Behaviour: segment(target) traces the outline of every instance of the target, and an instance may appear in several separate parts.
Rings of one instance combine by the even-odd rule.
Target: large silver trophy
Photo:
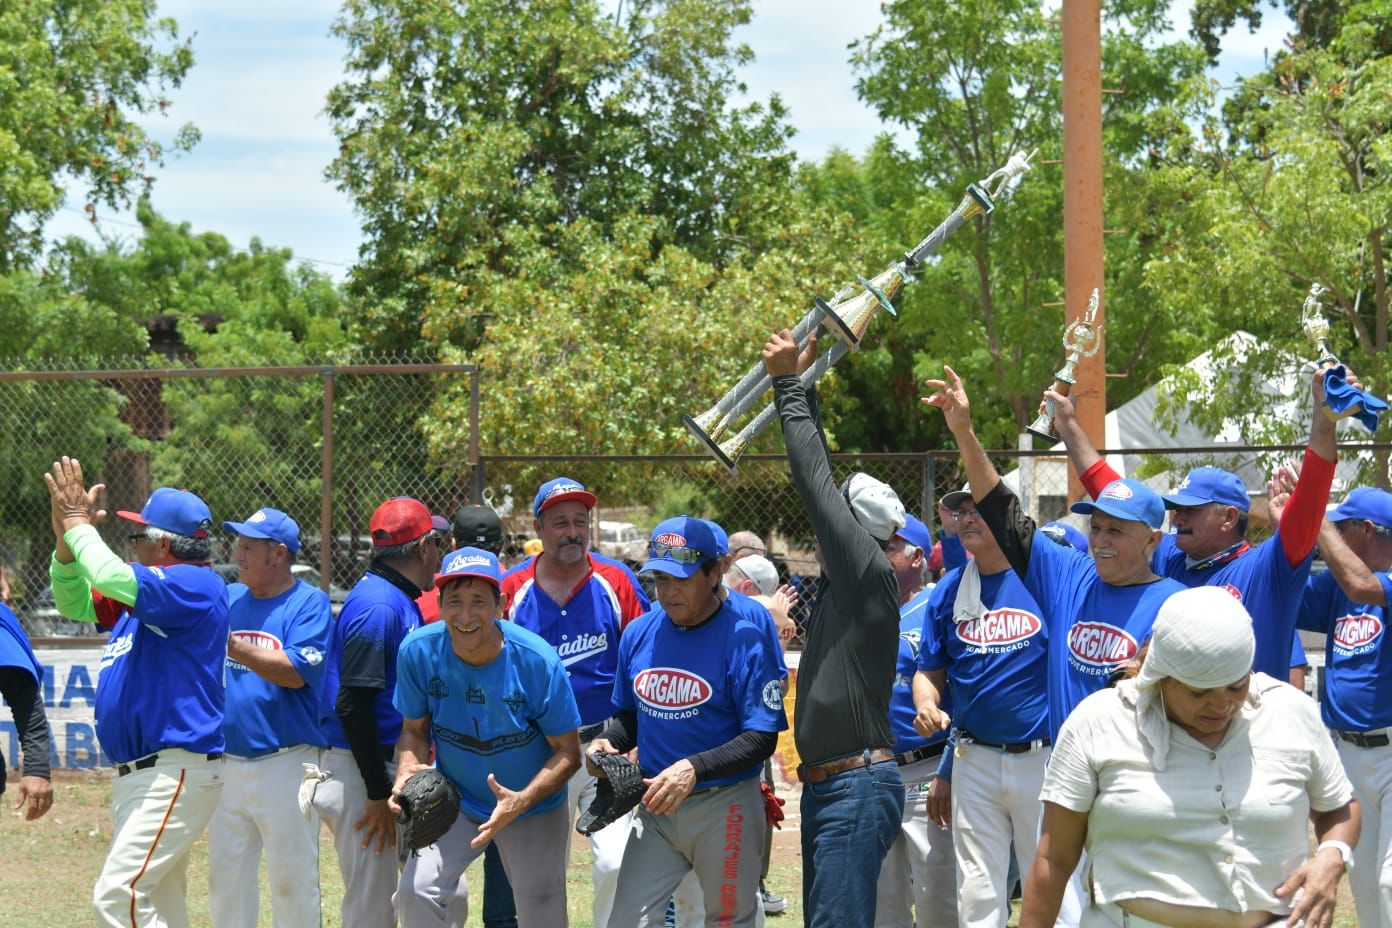
[[[1065,325],[1062,341],[1066,356],[1063,366],[1054,376],[1053,391],[1067,397],[1076,380],[1076,367],[1081,359],[1096,354],[1101,345],[1101,327],[1094,324],[1099,310],[1099,290],[1095,287],[1091,293],[1087,311],[1081,318]],[[1044,408],[1036,419],[1026,428],[1031,434],[1054,443],[1060,440],[1054,432],[1055,403],[1045,397]]]
[[[857,277],[857,284],[842,289],[829,302],[816,297],[813,308],[793,327],[792,336],[801,350],[819,326],[838,337],[835,345],[816,360],[800,379],[809,387],[850,351],[858,347],[878,309],[897,315],[893,303],[918,268],[955,231],[969,219],[993,212],[996,200],[1013,181],[1029,170],[1034,153],[1012,155],[1007,164],[981,181],[969,184],[961,201],[947,218],[899,261],[871,280]],[[753,440],[777,417],[773,403],[764,404],[759,414],[731,436],[732,428],[757,406],[772,384],[761,362],[757,362],[738,383],[704,413],[682,416],[686,427],[718,461],[735,473],[737,462]]]

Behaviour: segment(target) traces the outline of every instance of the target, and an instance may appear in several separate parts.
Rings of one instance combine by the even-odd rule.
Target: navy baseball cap
[[[250,538],[268,540],[285,545],[291,554],[296,554],[301,550],[300,530],[298,524],[284,512],[273,508],[261,508],[244,522],[224,521],[221,526],[227,532]]]
[[[729,547],[728,536],[723,527],[713,520],[702,520],[710,527],[716,546],[716,556],[723,557],[729,553]]]
[[[207,538],[212,527],[211,512],[206,503],[191,492],[170,487],[160,487],[153,491],[139,513],[128,511],[118,511],[117,516],[141,525],[152,526],[181,536],[199,539]]]
[[[1249,511],[1250,503],[1246,487],[1236,474],[1218,467],[1206,466],[1191,470],[1173,493],[1162,497],[1167,508],[1200,506],[1215,503],[1234,507],[1244,512]]]
[[[491,552],[477,547],[466,547],[451,552],[444,557],[441,569],[435,578],[435,588],[441,588],[451,581],[463,578],[475,578],[484,580],[499,591],[501,584],[501,570],[497,557]]]
[[[597,502],[597,496],[577,481],[567,477],[557,477],[543,484],[535,496],[533,508],[534,516],[539,517],[546,508],[563,501],[574,500],[582,502],[587,509],[593,509]]]
[[[1052,540],[1059,544],[1072,547],[1086,554],[1090,550],[1086,535],[1080,530],[1071,524],[1060,521],[1052,521],[1042,526],[1041,531]]]
[[[1081,501],[1072,505],[1070,511],[1086,515],[1098,511],[1122,520],[1141,522],[1153,529],[1160,529],[1165,519],[1165,507],[1160,495],[1140,481],[1129,479],[1117,479],[1108,484],[1094,501]]]
[[[905,516],[906,524],[894,534],[922,550],[926,558],[933,544],[930,530],[922,521],[906,511]]]
[[[1340,504],[1326,514],[1330,522],[1339,522],[1349,520],[1367,520],[1380,527],[1392,528],[1392,493],[1375,487],[1360,487],[1351,491]]]
[[[703,562],[719,557],[717,540],[709,524],[705,520],[683,515],[659,523],[653,530],[649,544],[648,557],[640,572],[660,572],[684,579],[696,574]]]

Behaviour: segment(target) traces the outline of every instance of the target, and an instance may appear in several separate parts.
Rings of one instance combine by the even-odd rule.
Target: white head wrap
[[[1169,726],[1159,688],[1160,681],[1170,677],[1197,691],[1231,686],[1251,671],[1255,650],[1251,616],[1239,600],[1222,587],[1206,586],[1184,590],[1169,597],[1160,607],[1153,629],[1148,652],[1137,677],[1118,686],[1125,701],[1135,705],[1141,738],[1150,748],[1155,769],[1164,770],[1169,746]]]

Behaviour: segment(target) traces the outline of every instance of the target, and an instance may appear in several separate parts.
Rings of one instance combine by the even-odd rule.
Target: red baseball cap
[[[410,497],[397,497],[386,501],[377,507],[372,516],[369,527],[374,547],[386,547],[404,544],[414,541],[435,530],[449,530],[450,523],[441,517],[432,515],[427,507],[418,500]]]

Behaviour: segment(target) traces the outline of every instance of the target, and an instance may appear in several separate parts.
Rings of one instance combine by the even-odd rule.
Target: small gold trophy
[[[1316,367],[1327,370],[1338,366],[1340,362],[1330,349],[1327,342],[1331,329],[1330,323],[1323,314],[1320,298],[1328,289],[1316,281],[1312,286],[1302,306],[1301,323],[1305,335],[1317,351]],[[1334,421],[1356,415],[1362,411],[1364,405],[1355,399],[1339,411],[1333,409],[1327,396],[1321,408],[1326,415]]]
[[[1101,326],[1094,325],[1099,308],[1099,289],[1094,288],[1091,294],[1087,311],[1083,317],[1065,325],[1062,342],[1067,354],[1062,368],[1056,372],[1052,389],[1059,394],[1068,395],[1072,386],[1076,384],[1075,369],[1081,359],[1095,354],[1101,347]],[[1045,410],[1027,428],[1031,434],[1054,443],[1060,440],[1053,430],[1055,407],[1053,401],[1045,399]]]

